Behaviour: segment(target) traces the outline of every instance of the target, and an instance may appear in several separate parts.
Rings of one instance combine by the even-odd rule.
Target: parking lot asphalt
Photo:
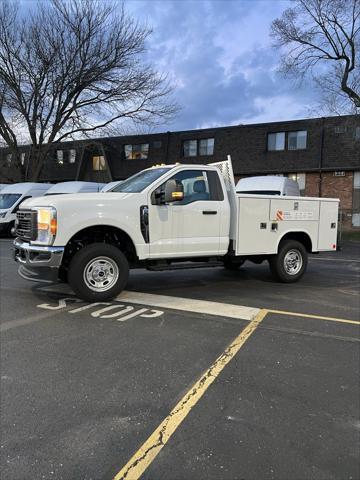
[[[298,284],[288,285],[274,282],[266,265],[245,264],[237,273],[220,268],[163,272],[132,271],[126,292],[113,301],[99,305],[80,302],[65,285],[39,286],[21,279],[11,258],[11,240],[0,239],[1,393],[1,479],[136,479],[272,479],[321,479],[326,480],[359,479],[360,417],[360,342],[359,293],[360,251],[358,243],[346,243],[342,251],[311,256],[307,273]]]

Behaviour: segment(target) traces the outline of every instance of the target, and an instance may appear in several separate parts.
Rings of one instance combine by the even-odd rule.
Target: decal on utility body
[[[276,215],[276,221],[289,220],[299,221],[304,220],[313,220],[314,218],[314,213],[312,212],[298,211],[287,211],[277,210]]]
[[[284,220],[284,214],[282,210],[277,210],[276,215],[276,220]]]

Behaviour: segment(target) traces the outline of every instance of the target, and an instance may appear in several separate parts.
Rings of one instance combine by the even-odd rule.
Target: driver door
[[[222,213],[224,206],[222,190],[213,186],[218,174],[214,171],[198,170],[186,170],[176,173],[171,179],[181,185],[184,195],[182,200],[164,204],[163,197],[166,182],[156,189],[152,194],[149,203],[149,220],[150,258],[163,258],[210,255],[216,255],[219,251],[219,241]],[[154,204],[154,198],[158,199],[159,204]]]

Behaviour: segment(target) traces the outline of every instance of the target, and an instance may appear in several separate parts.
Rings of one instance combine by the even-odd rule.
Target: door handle
[[[204,210],[202,213],[205,215],[216,215],[217,213],[217,211],[213,210]]]

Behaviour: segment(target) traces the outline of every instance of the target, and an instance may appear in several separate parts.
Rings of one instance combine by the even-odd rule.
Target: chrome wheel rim
[[[106,291],[112,288],[116,283],[119,277],[119,269],[115,261],[108,257],[97,257],[88,262],[84,270],[83,278],[85,283],[88,288],[92,290],[97,292],[101,292]]]
[[[285,270],[288,275],[295,275],[299,273],[303,265],[303,259],[301,254],[299,250],[294,249],[290,249],[286,254],[284,258],[284,266]]]

